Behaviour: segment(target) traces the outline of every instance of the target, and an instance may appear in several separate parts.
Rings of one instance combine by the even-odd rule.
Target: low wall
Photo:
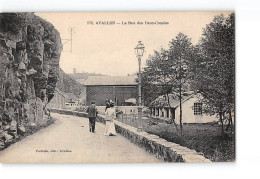
[[[121,111],[125,114],[133,114],[131,113],[137,114],[137,108],[139,107],[135,106],[115,106],[116,109]],[[97,108],[99,112],[99,114],[104,114],[105,112],[105,110],[106,106],[97,106]]]
[[[69,115],[73,115],[81,117],[85,117],[88,118],[88,117],[87,113],[83,112],[74,111],[62,109],[50,109],[50,113],[51,112],[62,114]],[[105,122],[103,118],[102,117],[98,117],[97,119],[97,123],[98,122],[105,124]],[[99,114],[98,116],[100,116]]]
[[[208,159],[207,159],[203,156],[198,154],[196,151],[165,140],[155,135],[151,134],[148,133],[144,131],[140,132],[137,132],[137,129],[131,126],[125,124],[118,121],[115,121],[115,123],[116,131],[120,134],[127,138],[135,144],[142,148],[143,148],[150,153],[154,155],[159,159],[161,159],[167,162],[178,162],[197,163],[212,162]],[[57,109],[51,109],[51,112],[55,112],[57,113],[70,115],[74,115],[82,117],[87,117],[86,113],[81,112],[69,111]],[[104,119],[104,115],[99,114],[97,120],[99,122],[105,123]]]

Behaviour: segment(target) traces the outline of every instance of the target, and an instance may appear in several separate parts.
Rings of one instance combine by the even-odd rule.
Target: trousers
[[[94,132],[93,133],[95,132],[95,127],[96,117],[89,117],[89,126],[90,132]]]

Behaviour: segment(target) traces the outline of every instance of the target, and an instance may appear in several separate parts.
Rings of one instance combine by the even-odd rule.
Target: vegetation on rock
[[[0,149],[2,149],[10,143],[18,139],[33,127],[44,125],[51,119],[46,108],[47,103],[52,99],[59,75],[59,64],[60,54],[62,50],[62,46],[59,33],[52,24],[36,16],[32,13],[1,13],[0,16]]]

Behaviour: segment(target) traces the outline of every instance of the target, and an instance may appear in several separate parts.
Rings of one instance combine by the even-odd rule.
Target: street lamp
[[[141,57],[142,57],[144,52],[144,48],[145,48],[141,41],[138,41],[138,45],[133,49],[135,49],[136,57],[138,58],[139,68],[139,72],[138,89],[138,127],[137,131],[140,132],[143,130],[142,125],[142,107],[141,90]]]

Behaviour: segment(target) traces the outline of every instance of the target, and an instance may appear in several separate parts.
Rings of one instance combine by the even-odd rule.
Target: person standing
[[[89,128],[90,132],[95,133],[95,127],[96,117],[98,112],[95,104],[95,101],[92,101],[90,106],[87,108],[86,112],[88,113],[89,121]]]
[[[115,126],[114,121],[116,117],[116,111],[114,107],[114,103],[112,101],[110,104],[110,108],[107,108],[106,112],[105,113],[105,120],[106,122],[105,131],[104,135],[109,136],[115,136],[116,134]]]
[[[110,104],[108,99],[106,99],[106,106],[105,110],[106,112],[107,108],[110,108]]]

